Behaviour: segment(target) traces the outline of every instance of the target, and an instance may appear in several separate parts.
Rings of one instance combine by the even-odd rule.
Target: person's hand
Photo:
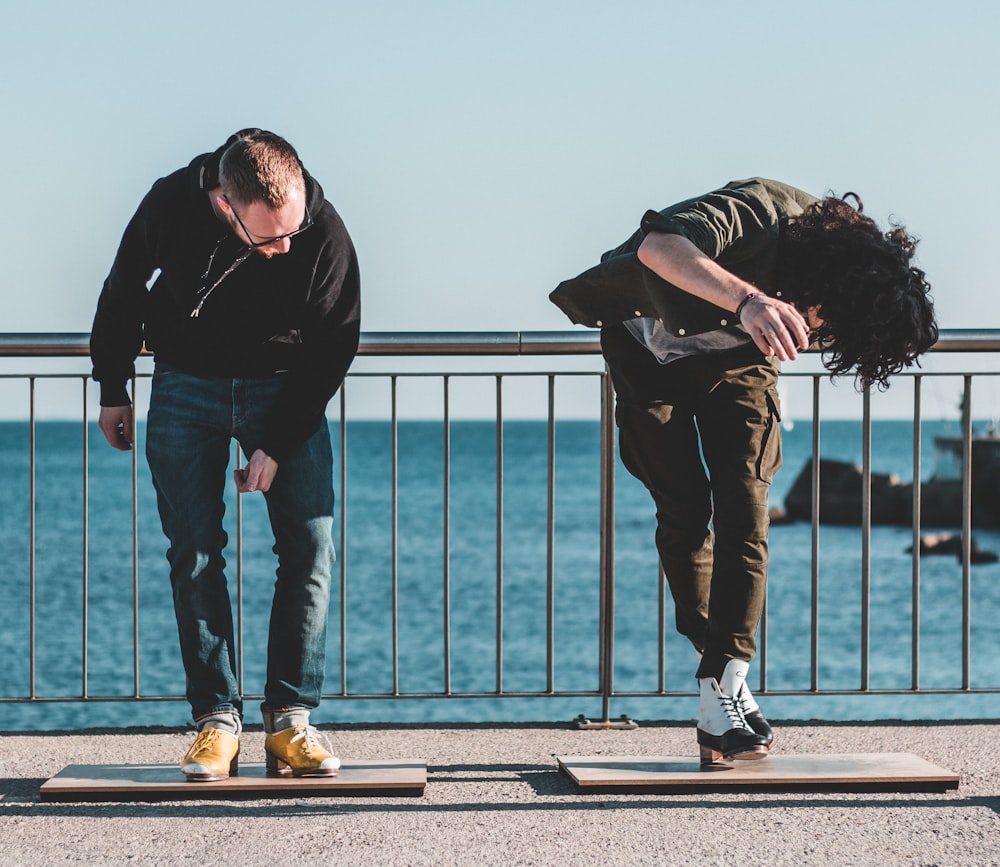
[[[107,441],[113,448],[124,451],[132,449],[134,432],[132,407],[128,405],[116,407],[101,407],[98,424]]]
[[[809,329],[805,318],[793,305],[762,293],[754,294],[744,305],[740,314],[740,321],[759,349],[767,356],[773,356],[783,362],[797,359],[797,351],[807,349],[809,345]]]
[[[684,236],[662,232],[651,232],[645,236],[638,250],[638,259],[650,270],[679,289],[724,309],[738,311],[739,320],[758,348],[767,356],[773,356],[782,361],[795,360],[798,349],[808,349],[809,331],[805,318],[794,306],[779,299],[768,296],[732,273],[704,253]]]
[[[249,461],[245,467],[234,471],[234,477],[238,490],[242,493],[248,493],[258,491],[265,492],[269,490],[275,476],[278,466],[277,462],[259,448],[251,456]]]

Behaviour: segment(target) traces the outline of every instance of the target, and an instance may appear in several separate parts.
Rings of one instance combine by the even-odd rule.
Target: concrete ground
[[[0,863],[24,865],[82,862],[89,864],[179,864],[539,865],[682,864],[707,865],[1000,865],[1000,722],[963,723],[788,723],[776,725],[776,750],[784,755],[907,752],[962,775],[959,789],[942,793],[582,794],[557,768],[555,755],[691,755],[697,755],[692,725],[648,722],[635,731],[584,731],[549,724],[379,727],[355,726],[328,732],[341,756],[360,759],[424,758],[428,766],[428,783],[423,797],[302,797],[250,800],[181,800],[146,803],[43,803],[39,799],[40,784],[69,764],[175,763],[194,738],[190,731],[159,729],[0,734]],[[263,762],[263,735],[258,728],[244,733],[242,760]]]

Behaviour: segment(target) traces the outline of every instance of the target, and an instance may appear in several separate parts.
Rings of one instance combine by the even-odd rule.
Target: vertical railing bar
[[[87,382],[87,376],[81,377],[82,387],[83,428],[82,433],[82,611],[81,636],[81,691],[83,699],[88,697],[88,672],[89,590],[89,431],[88,424],[89,408]]]
[[[236,528],[236,626],[237,682],[240,695],[244,695],[244,658],[243,585],[243,496],[238,490],[236,496],[235,516]],[[242,467],[242,450],[238,442],[235,448],[235,461],[237,470]]]
[[[614,686],[614,526],[615,518],[614,499],[615,495],[614,476],[615,469],[613,408],[614,404],[613,386],[606,367],[601,380],[601,487],[600,602],[600,690],[602,694],[602,719],[610,722],[610,704]]]
[[[443,380],[443,519],[443,658],[444,690],[445,695],[451,695],[451,576],[450,561],[451,547],[450,543],[451,523],[450,517],[451,503],[451,484],[450,377],[445,373]]]
[[[134,410],[132,416],[131,482],[132,524],[132,583],[133,605],[133,697],[139,698],[140,692],[139,614],[139,560],[138,531],[139,524],[138,513],[138,446],[136,434],[138,425]],[[137,393],[137,378],[133,375],[131,382],[131,392],[134,398]],[[133,398],[133,407],[137,404]]]
[[[759,635],[756,657],[758,664],[758,692],[765,693],[767,688],[768,656],[768,594],[767,587],[765,583],[765,591],[758,631]]]
[[[666,616],[666,579],[662,564],[657,557],[658,596],[658,692],[662,694],[666,691],[666,631],[667,627]]]
[[[870,653],[871,529],[871,498],[872,494],[871,481],[871,388],[865,388],[863,395],[862,477],[862,529],[861,597],[861,689],[865,691],[869,690]]]
[[[962,688],[966,690],[970,689],[971,609],[971,547],[972,525],[972,476],[973,472],[972,429],[972,376],[967,374],[964,378],[962,413],[963,456],[962,461]]]
[[[812,447],[811,512],[811,619],[810,627],[811,637],[811,691],[819,692],[819,656],[820,652],[819,631],[820,580],[819,566],[820,552],[821,482],[820,465],[821,425],[820,418],[820,388],[821,380],[819,376],[812,376]]]
[[[547,473],[547,517],[546,602],[546,652],[547,690],[550,694],[554,693],[554,664],[555,602],[555,440],[555,376],[549,373],[548,381]]]
[[[393,695],[399,695],[399,584],[398,551],[399,544],[398,529],[399,490],[398,435],[398,375],[391,375],[391,424],[392,474],[391,478],[392,562],[392,589],[391,593],[392,615],[392,651]]]
[[[496,375],[496,550],[496,694],[502,694],[503,690],[503,589],[503,546],[504,505],[503,488],[504,453],[502,387],[503,383],[503,375]]]
[[[340,485],[341,489],[340,516],[340,540],[339,562],[340,584],[340,663],[341,695],[347,695],[347,517],[347,443],[346,398],[347,381],[346,377],[340,388],[340,417],[339,421],[340,437]]]
[[[921,471],[922,457],[922,377],[918,374],[913,377],[914,396],[913,423],[912,543],[911,625],[911,685],[913,690],[919,690],[920,674],[920,552],[922,493],[922,475]]]
[[[32,375],[29,379],[29,513],[29,694],[32,699],[36,698],[36,508],[36,378]]]

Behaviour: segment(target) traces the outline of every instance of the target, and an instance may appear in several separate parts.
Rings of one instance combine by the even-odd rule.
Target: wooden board
[[[199,800],[211,798],[267,797],[360,795],[379,796],[422,796],[426,782],[426,762],[420,759],[398,759],[394,760],[343,760],[337,777],[268,777],[263,763],[241,763],[238,775],[216,782],[189,782],[183,777],[178,766],[169,764],[141,765],[70,765],[48,780],[40,788],[41,801],[99,801]]]
[[[761,760],[736,762],[703,770],[695,757],[659,756],[640,757],[606,756],[557,756],[560,768],[582,790],[596,792],[642,792],[677,793],[720,792],[736,790],[898,792],[937,792],[958,788],[959,775],[907,753],[874,753],[846,755],[770,755]]]

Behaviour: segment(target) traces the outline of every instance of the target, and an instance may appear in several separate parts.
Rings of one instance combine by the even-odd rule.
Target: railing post
[[[820,575],[819,571],[820,551],[821,470],[820,463],[821,422],[820,413],[820,377],[812,377],[812,426],[811,525],[811,555],[810,559],[811,601],[810,635],[811,639],[810,678],[812,692],[819,692],[819,655],[820,651],[819,632],[819,607]]]
[[[81,519],[82,567],[81,666],[81,696],[86,699],[89,693],[88,680],[88,668],[89,602],[89,462],[90,447],[88,422],[89,418],[87,379],[82,377],[82,410],[83,414],[82,435],[82,514]]]
[[[870,626],[871,592],[871,561],[872,493],[871,466],[872,437],[871,426],[871,390],[869,386],[863,391],[862,475],[861,601],[861,691],[866,692],[870,687]]]
[[[446,375],[442,378],[443,392],[443,423],[442,427],[443,449],[443,494],[442,539],[443,581],[442,594],[443,616],[443,682],[445,695],[450,695],[452,690],[451,683],[451,424],[450,377]]]
[[[495,641],[496,653],[496,692],[498,696],[503,694],[504,631],[504,426],[503,403],[503,376],[499,374],[495,376],[496,398],[496,426],[495,435],[496,465],[496,522],[495,526],[496,550],[496,583],[495,587],[496,601]]]
[[[347,680],[347,601],[348,587],[347,552],[348,462],[347,453],[348,443],[346,418],[347,414],[347,401],[346,392],[348,387],[346,379],[340,390],[339,417],[340,451],[339,476],[340,480],[339,570],[340,590],[339,622],[340,628],[340,694],[345,697],[348,691]]]
[[[610,719],[610,704],[614,689],[614,648],[615,626],[614,579],[615,487],[615,446],[614,393],[609,372],[605,370],[602,379],[601,403],[600,516],[601,531],[600,540],[600,616],[599,627],[600,691],[602,698],[602,720],[591,721],[580,715],[575,722],[580,729],[605,729],[610,728],[633,729],[638,726],[624,714],[617,720]]]
[[[601,408],[601,525],[600,558],[601,562],[600,593],[601,604],[600,619],[601,662],[600,671],[603,721],[610,720],[610,702],[613,691],[614,667],[614,536],[615,532],[614,493],[614,430],[612,422],[614,401],[609,377],[606,373],[602,383]]]
[[[971,686],[971,582],[973,454],[972,442],[973,438],[972,417],[972,376],[967,374],[963,377],[962,416],[962,434],[963,442],[962,465],[962,534],[961,547],[962,569],[962,690],[969,690]]]
[[[132,620],[133,684],[133,697],[140,697],[139,616],[138,612],[139,596],[139,555],[138,536],[139,522],[138,499],[138,463],[137,418],[133,412],[131,422],[131,435],[133,446],[130,452],[131,462],[132,576],[132,603],[133,611]],[[131,382],[131,392],[134,397],[137,393],[137,378],[133,375]]]
[[[236,647],[237,669],[236,673],[238,688],[242,696],[245,692],[244,663],[245,656],[244,647],[244,610],[243,587],[244,581],[243,564],[244,560],[243,537],[243,501],[242,494],[237,490],[235,502],[236,522]],[[237,470],[243,467],[243,451],[238,442],[235,447],[235,462]]]
[[[29,655],[29,698],[36,699],[36,531],[37,487],[36,474],[37,470],[36,437],[36,392],[35,377],[29,379],[29,499],[30,506],[29,517]]]
[[[913,377],[914,395],[913,425],[912,518],[911,599],[911,686],[913,691],[918,691],[920,683],[920,583],[921,579],[920,560],[922,493],[923,480],[922,475],[922,436],[921,375],[917,374]]]

